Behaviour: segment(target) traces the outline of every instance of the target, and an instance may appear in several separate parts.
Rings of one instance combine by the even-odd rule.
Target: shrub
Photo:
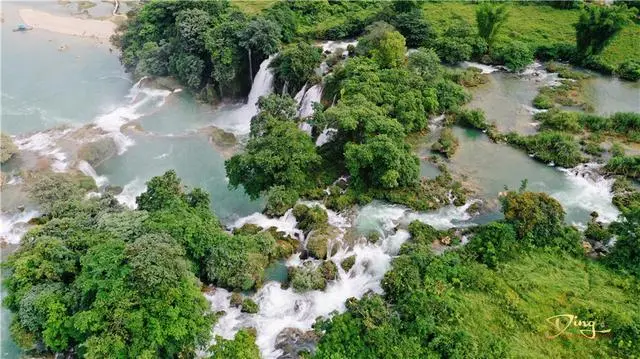
[[[474,128],[482,131],[487,130],[490,126],[487,122],[485,116],[484,111],[480,110],[465,110],[456,111],[454,114],[456,120],[456,124],[465,127]]]
[[[324,290],[326,286],[326,281],[319,269],[313,267],[313,264],[309,262],[305,262],[303,266],[299,267],[293,267],[289,268],[289,272],[290,284],[296,292],[304,292],[310,290]]]
[[[539,94],[534,98],[533,102],[533,106],[538,109],[549,109],[553,107],[554,107],[554,101],[548,96],[544,94]]]
[[[521,136],[515,133],[510,133],[505,136],[505,140],[511,144],[519,147],[534,155],[538,159],[543,162],[548,163],[552,162],[557,165],[562,167],[569,168],[574,167],[582,162],[583,160],[578,143],[574,140],[572,136],[559,132],[551,131],[546,131],[530,136]]]
[[[542,45],[537,48],[535,52],[535,57],[543,61],[556,60],[556,61],[571,62],[575,61],[577,54],[575,45],[567,43],[556,43],[551,45]]]
[[[444,155],[445,157],[450,158],[454,155],[459,145],[459,141],[454,135],[450,128],[443,129],[437,142],[432,145],[432,150],[440,153]]]
[[[505,65],[510,71],[520,71],[533,62],[533,52],[527,44],[519,41],[512,41],[497,48],[495,55],[499,61]]]
[[[245,298],[242,302],[242,306],[241,311],[247,313],[254,314],[258,312],[259,311],[259,307],[257,303],[251,299],[249,298]]]
[[[480,228],[469,242],[466,247],[469,252],[475,255],[478,261],[485,264],[490,267],[495,268],[499,262],[512,258],[514,254],[516,246],[516,232],[513,226],[507,223],[494,222]]]
[[[302,204],[297,204],[293,209],[293,214],[297,221],[298,222],[297,227],[307,233],[313,230],[318,230],[323,228],[328,225],[328,216],[326,211],[319,206],[315,206],[309,207]]]
[[[579,115],[577,112],[559,111],[548,111],[548,112],[536,114],[535,119],[541,122],[540,127],[541,130],[553,130],[572,133],[578,133],[582,131],[582,127],[579,122]]]
[[[620,64],[616,72],[620,78],[631,81],[636,81],[640,80],[640,61],[630,59]]]
[[[611,158],[607,163],[604,168],[607,173],[623,175],[631,178],[640,179],[640,156],[617,156]]]
[[[270,188],[267,194],[267,202],[265,208],[264,213],[269,216],[280,216],[284,215],[286,211],[294,206],[299,197],[298,192],[292,189],[288,189],[283,186],[274,186]]]
[[[355,263],[356,257],[356,255],[352,255],[346,258],[341,262],[341,266],[344,271],[347,272],[352,268]]]

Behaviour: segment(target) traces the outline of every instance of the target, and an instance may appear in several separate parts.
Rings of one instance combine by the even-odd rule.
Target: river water
[[[94,177],[99,182],[124,187],[117,199],[130,206],[135,206],[135,196],[144,191],[146,180],[173,168],[188,186],[200,186],[211,194],[212,208],[225,224],[231,227],[250,222],[265,226],[274,225],[285,231],[294,231],[295,221],[290,214],[282,218],[269,219],[259,214],[264,201],[252,201],[240,190],[228,190],[223,160],[230,154],[213,145],[201,129],[214,125],[236,134],[242,142],[249,130],[249,120],[256,111],[255,102],[259,96],[271,92],[272,77],[265,61],[257,74],[247,104],[229,105],[219,109],[197,103],[189,93],[150,88],[145,82],[133,83],[120,65],[116,54],[109,51],[109,44],[37,30],[17,34],[10,29],[19,21],[17,14],[20,4],[3,3],[2,44],[2,131],[11,135],[24,151],[2,169],[7,172],[29,166],[32,156],[47,157],[52,170],[64,171],[76,168]],[[329,283],[326,291],[313,291],[301,294],[282,289],[277,281],[269,282],[253,296],[261,310],[253,316],[229,307],[229,293],[221,289],[208,296],[214,310],[227,311],[213,330],[217,334],[229,338],[241,327],[250,326],[258,328],[258,344],[264,357],[273,358],[281,354],[275,347],[276,336],[285,328],[308,330],[316,317],[343,310],[346,298],[362,295],[370,290],[380,292],[380,281],[408,233],[401,228],[415,218],[441,229],[470,224],[474,221],[465,211],[466,207],[447,207],[431,213],[416,213],[402,207],[375,202],[350,215],[329,212],[331,222],[342,233],[333,241],[341,244],[343,235],[353,226],[360,235],[378,230],[382,240],[375,244],[360,240],[349,246],[345,245],[329,259],[337,263],[355,253],[357,263],[346,273],[339,267],[339,279]],[[505,145],[491,143],[483,133],[456,128],[455,133],[461,140],[460,148],[449,164],[453,171],[467,177],[467,182],[476,189],[478,198],[495,203],[498,194],[504,187],[517,188],[523,178],[529,180],[529,188],[547,192],[560,201],[566,209],[568,222],[583,226],[592,210],[599,211],[602,220],[613,221],[619,212],[611,205],[610,181],[590,174],[593,166],[572,170],[560,169],[536,162],[523,153]],[[553,75],[521,76],[497,71],[490,74],[490,83],[473,91],[474,99],[468,107],[485,109],[489,120],[495,120],[500,128],[533,132],[530,104],[539,87],[555,79]],[[604,113],[635,109],[640,89],[635,85],[599,76],[589,82],[589,93],[598,112]],[[35,215],[37,208],[28,205],[24,213],[14,211],[25,199],[15,185],[5,185],[2,190],[1,234],[11,242],[17,242],[25,229],[20,223]],[[111,137],[118,146],[119,154],[105,161],[95,168],[74,159],[74,150],[79,144],[103,137]],[[2,310],[2,357],[17,358],[20,352],[8,335],[9,312]],[[309,116],[312,103],[320,98],[322,88],[316,84],[298,94],[301,115]],[[40,9],[62,14],[69,11],[45,2]],[[433,176],[438,172],[424,161],[423,174]],[[421,155],[426,156],[431,136],[426,136]],[[302,265],[295,254],[286,265]],[[123,129],[130,124],[136,124],[136,130]]]

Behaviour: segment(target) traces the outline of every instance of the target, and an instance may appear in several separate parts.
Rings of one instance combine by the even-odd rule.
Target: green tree
[[[353,179],[355,185],[364,188],[393,188],[406,186],[416,183],[419,177],[419,159],[411,153],[409,146],[402,142],[395,141],[389,136],[382,134],[369,139],[362,144],[348,143],[345,147],[345,159],[346,165]]]
[[[418,50],[413,52],[408,55],[408,67],[419,76],[428,81],[430,81],[438,77],[441,72],[440,60],[435,50],[431,49],[419,48]]]
[[[245,152],[234,156],[225,162],[225,166],[229,180],[230,187],[235,188],[242,184],[245,191],[252,199],[256,199],[264,192],[276,185],[282,185],[289,189],[302,190],[312,184],[310,175],[320,163],[320,158],[310,137],[304,132],[297,128],[297,124],[290,122],[279,122],[273,126],[261,137],[252,138],[248,143]]]
[[[241,46],[247,50],[250,67],[250,74],[252,80],[253,78],[253,59],[263,59],[277,52],[280,43],[281,31],[281,27],[275,22],[262,17],[258,17],[248,23],[244,29],[239,34]]]
[[[391,32],[386,32],[381,38],[377,48],[371,49],[371,57],[383,68],[393,68],[398,67],[404,64],[405,56],[407,50],[405,44],[405,38],[398,31],[393,31]]]
[[[480,5],[476,10],[476,19],[479,36],[483,38],[490,48],[491,48],[500,29],[506,21],[508,17],[508,10],[506,5],[495,6],[486,2]]]
[[[394,16],[390,19],[390,23],[406,38],[406,45],[411,48],[415,48],[432,44],[437,35],[435,31],[430,24],[424,17],[422,9],[418,8],[407,12],[402,12]],[[393,4],[402,4],[406,1],[398,1]]]
[[[575,23],[577,49],[579,54],[584,57],[600,54],[613,36],[629,23],[635,12],[623,6],[605,6],[589,5],[584,7],[576,24]]]
[[[520,71],[533,62],[533,57],[534,53],[528,45],[519,41],[512,41],[503,45],[502,45],[496,49],[496,56],[510,71]]]
[[[260,97],[257,104],[259,111],[251,120],[250,132],[252,137],[259,137],[268,131],[270,127],[282,121],[294,122],[296,120],[297,110],[297,104],[290,96],[286,95],[271,94],[269,95]]]
[[[243,329],[237,332],[233,340],[228,340],[218,336],[216,338],[216,344],[210,347],[209,351],[211,354],[210,359],[255,359],[260,357],[259,349],[255,343],[256,335],[254,331],[249,329]]]
[[[322,59],[322,53],[321,49],[304,42],[300,42],[295,45],[289,46],[279,53],[270,65],[273,69],[276,89],[283,89],[286,83],[288,94],[294,94],[302,88],[315,74],[315,69],[319,66]]]

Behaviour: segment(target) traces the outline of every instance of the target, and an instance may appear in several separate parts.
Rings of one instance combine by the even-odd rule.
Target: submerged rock
[[[208,136],[210,142],[213,146],[217,150],[222,153],[224,157],[229,157],[238,150],[238,146],[239,144],[234,134],[225,131],[217,127],[213,126],[209,126],[198,131]]]
[[[296,328],[285,328],[276,336],[276,349],[282,350],[283,354],[278,359],[295,359],[304,358],[315,353],[317,344],[320,338],[318,334],[312,330],[306,332]]]

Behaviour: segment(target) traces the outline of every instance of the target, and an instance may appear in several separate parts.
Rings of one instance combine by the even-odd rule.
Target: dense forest
[[[633,81],[640,79],[640,53],[630,49],[628,59],[619,62],[610,52],[626,44],[627,31],[638,31],[636,2],[619,2],[607,7],[575,1],[529,4],[320,1],[284,1],[262,4],[221,1],[150,1],[133,10],[112,41],[120,47],[122,64],[137,77],[174,77],[205,103],[246,97],[261,62],[270,57],[276,92],[260,98],[244,148],[224,162],[230,188],[241,188],[252,199],[265,198],[264,214],[277,218],[291,209],[300,230],[308,236],[305,252],[320,263],[317,268],[300,267],[290,271],[287,285],[299,292],[324,289],[338,270],[326,246],[333,229],[322,206],[299,203],[310,200],[338,213],[379,200],[422,211],[467,204],[472,193],[447,167],[447,158],[454,156],[459,143],[450,128],[455,125],[486,133],[492,140],[535,154],[535,160],[568,168],[604,158],[603,173],[615,177],[613,204],[621,211],[617,221],[604,225],[596,212],[582,230],[568,224],[561,203],[544,193],[528,191],[526,178],[519,189],[506,189],[500,194],[500,219],[468,228],[440,230],[416,220],[407,225],[410,239],[403,245],[381,283],[382,291],[347,300],[346,311],[317,319],[312,329],[319,337],[313,351],[295,354],[305,358],[504,358],[567,357],[636,358],[640,356],[640,204],[640,158],[617,147],[601,149],[604,138],[640,143],[640,114],[622,112],[606,116],[560,108],[581,80],[566,64],[582,66]],[[3,264],[8,294],[3,303],[14,313],[10,331],[17,344],[35,354],[61,353],[71,357],[260,358],[255,329],[241,329],[233,339],[212,338],[212,328],[223,313],[212,312],[203,292],[208,285],[232,291],[231,304],[248,314],[260,311],[250,295],[263,285],[268,265],[290,257],[300,246],[299,240],[275,229],[248,225],[228,231],[211,210],[210,195],[198,188],[186,188],[173,170],[151,179],[133,211],[124,207],[109,193],[90,197],[94,184],[52,172],[31,185],[30,193],[44,211],[21,241],[21,247]],[[472,99],[468,89],[485,81],[479,70],[452,66],[470,60],[521,71],[538,58],[564,78],[563,87],[541,90],[533,105],[548,111],[534,115],[541,128],[534,134],[503,133],[480,111],[463,108]],[[575,19],[569,41],[556,41],[552,28],[543,41],[515,33],[512,19],[526,11],[557,14]],[[430,124],[444,127],[432,150],[441,174],[434,178],[423,178],[411,138],[430,132]],[[557,338],[545,319],[565,313],[595,324],[590,328],[599,340],[591,340],[581,331]],[[293,95],[305,87],[322,83],[322,98],[309,118],[300,118]],[[357,39],[357,43],[330,55],[316,46],[318,40]],[[442,22],[434,6],[466,7],[473,15],[451,16]],[[606,255],[587,256],[589,246],[608,247]],[[327,129],[335,130],[328,142],[316,147],[317,139]],[[433,252],[433,242],[453,242],[443,253]],[[304,121],[311,126],[310,135],[299,127]],[[353,259],[338,264],[348,272]],[[329,67],[325,74],[315,71],[323,64]]]

